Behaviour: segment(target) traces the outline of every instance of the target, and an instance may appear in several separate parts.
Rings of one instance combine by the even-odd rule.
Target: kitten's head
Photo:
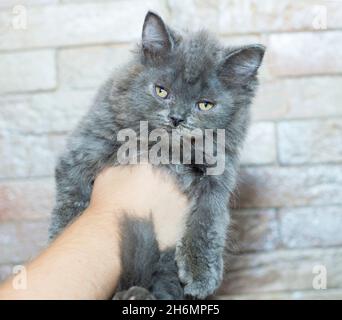
[[[143,27],[141,46],[139,52],[139,66],[133,68],[125,91],[129,97],[130,105],[135,111],[129,113],[138,120],[147,120],[153,128],[161,127],[166,129],[177,128],[195,129],[218,128],[229,129],[233,132],[237,130],[234,126],[244,127],[248,118],[248,109],[256,84],[256,75],[264,54],[264,47],[260,45],[253,45],[236,48],[224,48],[214,37],[203,31],[180,35],[169,28],[158,15],[148,11]]]

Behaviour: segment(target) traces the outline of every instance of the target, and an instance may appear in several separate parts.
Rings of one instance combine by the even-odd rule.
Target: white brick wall
[[[341,207],[337,206],[319,206],[317,207],[285,208],[279,209],[279,215],[280,231],[282,235],[284,246],[290,248],[310,247],[333,246],[342,246],[342,234],[340,230],[342,223]],[[326,223],[326,221],[332,221],[335,223]]]
[[[98,86],[98,84],[106,80],[113,70],[119,66],[123,65],[129,59],[131,46],[115,45],[109,45],[105,46],[99,46],[85,47],[73,49],[64,49],[59,51],[59,59],[60,85],[63,87],[68,87],[74,89],[80,89],[93,88]]]
[[[0,68],[2,75],[0,78],[0,93],[5,94],[3,93],[23,92],[45,90],[51,90],[56,88],[56,75],[55,54],[54,50],[48,50],[23,52],[1,53],[0,56]]]
[[[136,0],[120,1],[88,1],[81,4],[75,3],[45,6],[28,6],[27,15],[29,16],[27,30],[16,30],[11,27],[11,20],[13,16],[11,10],[5,10],[0,13],[0,24],[6,31],[0,34],[0,50],[7,50],[29,48],[54,47],[116,42],[125,42],[138,39],[142,25],[143,20],[147,10],[152,9],[162,14],[167,17],[167,13],[165,5],[165,1],[149,0],[145,1]]]
[[[245,143],[243,151],[241,157],[241,163],[245,165],[252,164],[258,165],[265,164],[274,164],[276,161],[276,139],[275,124],[272,122],[256,122],[251,124]]]
[[[326,76],[318,77],[313,77],[292,78],[284,79],[276,79],[272,81],[263,81],[259,89],[252,112],[254,120],[275,120],[288,119],[337,117],[342,116],[342,90],[339,89],[342,87],[342,76]]]
[[[342,72],[342,32],[338,31],[328,31],[326,32],[317,32],[313,33],[303,32],[292,34],[287,33],[277,34],[271,34],[269,38],[269,53],[268,51],[271,72],[278,76],[297,76],[317,74],[338,74]]]
[[[3,133],[7,132],[7,135],[12,134],[32,134],[65,133],[74,128],[80,118],[88,110],[95,95],[95,89],[87,90],[65,90],[63,89],[52,92],[45,93],[41,92],[29,95],[27,94],[6,96],[0,99],[1,108],[0,109],[0,129]]]
[[[325,163],[324,162],[342,162],[342,119],[325,119],[323,120],[290,121],[284,122],[280,122],[278,125],[278,133],[279,159],[280,163],[285,165],[296,164]]]
[[[261,85],[252,110],[252,123],[241,158],[242,164],[238,187],[233,199],[233,252],[223,286],[218,294],[220,298],[242,299],[247,298],[301,299],[312,298],[342,299],[342,274],[339,267],[342,261],[342,149],[342,1],[282,0],[96,0],[28,0],[20,2],[27,10],[27,27],[24,31],[13,28],[13,19],[18,17],[13,10],[18,1],[2,0],[0,6],[0,279],[9,273],[13,265],[34,256],[45,244],[48,219],[54,199],[53,171],[56,155],[63,146],[67,135],[90,105],[97,88],[112,70],[126,61],[133,43],[140,35],[144,15],[149,8],[157,11],[175,27],[185,29],[210,28],[227,46],[261,42],[268,47],[264,63],[260,71]],[[313,268],[317,264],[326,266],[328,273],[328,290],[315,291],[312,286]],[[319,30],[316,23],[327,14],[327,29]]]

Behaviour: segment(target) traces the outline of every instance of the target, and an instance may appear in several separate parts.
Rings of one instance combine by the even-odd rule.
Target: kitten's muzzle
[[[171,122],[174,127],[177,127],[180,123],[184,122],[184,121],[183,117],[177,114],[172,114],[174,115],[169,115],[170,122]]]

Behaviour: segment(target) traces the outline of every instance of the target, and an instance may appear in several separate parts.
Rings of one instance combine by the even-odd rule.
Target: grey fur
[[[130,219],[126,218],[122,221],[121,228],[122,235],[121,240],[121,249],[122,269],[125,270],[122,275],[114,298],[119,300],[131,298],[148,300],[155,299],[163,300],[176,299],[183,299],[184,295],[183,290],[178,277],[175,259],[175,248],[170,248],[162,252],[159,250],[154,231],[152,220],[134,219]]]
[[[223,271],[223,254],[227,227],[229,223],[228,203],[230,194],[234,190],[239,151],[246,133],[249,120],[249,109],[257,83],[257,70],[261,63],[265,47],[258,45],[235,48],[223,48],[213,36],[204,31],[180,35],[166,25],[158,15],[149,12],[145,19],[142,42],[134,54],[130,63],[106,82],[100,90],[92,107],[70,137],[68,145],[56,168],[57,199],[53,213],[50,234],[52,238],[72,220],[87,207],[95,176],[105,165],[117,165],[116,152],[121,144],[116,139],[116,134],[120,129],[129,128],[139,132],[139,121],[144,120],[149,122],[149,130],[161,127],[170,130],[172,127],[169,116],[175,114],[185,119],[181,126],[189,128],[214,129],[221,128],[226,130],[226,165],[224,173],[219,176],[205,175],[205,165],[164,165],[159,168],[166,170],[176,177],[181,189],[189,198],[191,205],[187,218],[185,232],[174,253],[180,280],[184,286],[184,293],[195,298],[204,298],[213,293],[221,282]],[[141,249],[139,261],[130,261],[131,268],[137,272],[144,272],[136,267],[143,260],[145,265],[152,264],[162,270],[161,260],[149,256],[143,257],[147,250]],[[196,107],[196,102],[204,97],[217,103],[210,111],[199,111]],[[139,281],[126,282],[125,290],[130,289],[126,286],[137,285],[152,290],[152,294],[156,295],[151,283],[147,284],[140,274],[135,274],[131,279],[138,277]],[[166,99],[158,98],[151,89],[156,84],[161,85],[169,90],[170,96]],[[151,231],[145,225],[142,236],[149,240],[151,245],[155,247]],[[159,295],[167,280],[163,276],[158,289]],[[184,295],[177,293],[168,297],[177,299]],[[155,251],[156,256],[161,257],[162,253]],[[132,232],[132,228],[125,228],[128,233]]]

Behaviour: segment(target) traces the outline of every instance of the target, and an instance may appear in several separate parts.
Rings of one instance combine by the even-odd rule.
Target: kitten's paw
[[[156,300],[155,296],[146,289],[141,287],[135,286],[134,286],[130,288],[130,289],[118,292],[114,295],[113,300]]]
[[[187,253],[183,246],[178,246],[176,252],[176,260],[178,268],[178,275],[180,280],[184,286],[184,294],[197,299],[204,299],[213,293],[219,286],[222,280],[223,270],[223,258],[218,257],[215,263],[209,263],[205,256],[202,260],[201,257],[194,257]]]
[[[185,296],[190,296],[197,299],[206,299],[209,295],[213,294],[218,287],[221,281],[218,281],[212,277],[213,276],[209,274],[207,275],[202,275],[201,278],[195,279],[189,283],[187,283],[184,287],[184,292]]]
[[[189,261],[187,261],[186,257],[178,256],[176,256],[176,261],[178,269],[178,276],[181,282],[181,283],[185,284],[190,283],[193,281],[193,274],[190,268],[190,264]]]

